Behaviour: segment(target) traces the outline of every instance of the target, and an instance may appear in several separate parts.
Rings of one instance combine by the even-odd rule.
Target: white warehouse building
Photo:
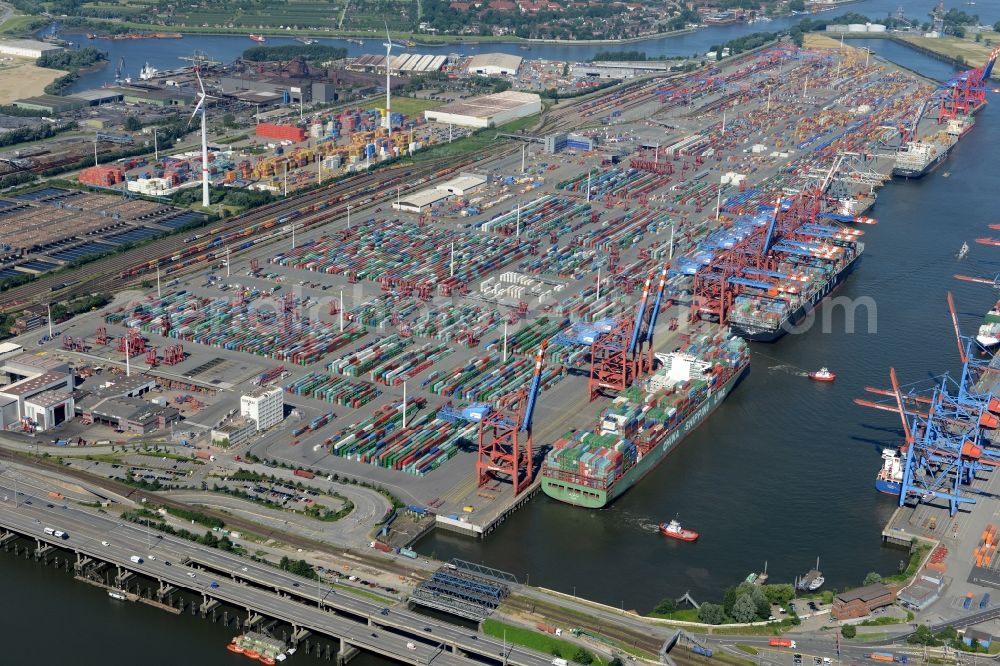
[[[536,94],[509,90],[504,92],[453,102],[434,109],[425,110],[426,121],[476,128],[498,127],[515,119],[541,113],[541,97]]]
[[[36,59],[49,52],[58,52],[64,50],[63,47],[48,43],[36,40],[22,39],[24,40],[8,40],[0,41],[0,54],[16,56]]]
[[[262,387],[249,394],[241,396],[241,416],[247,417],[256,423],[258,431],[266,430],[280,423],[284,417],[284,408],[283,393],[280,388],[266,388]]]
[[[468,73],[486,76],[515,76],[520,68],[523,59],[519,56],[501,53],[478,54],[471,58],[467,67]]]

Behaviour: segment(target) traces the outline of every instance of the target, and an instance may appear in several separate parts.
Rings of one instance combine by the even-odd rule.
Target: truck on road
[[[138,556],[134,555],[130,557],[130,560],[134,563],[138,564],[142,564],[143,563],[143,559]]]
[[[773,638],[769,640],[769,646],[778,647],[784,647],[793,649],[797,649],[797,645],[795,641],[789,639]]]
[[[908,656],[904,654],[896,654],[885,652],[875,652],[864,655],[869,659],[883,662],[908,663]]]

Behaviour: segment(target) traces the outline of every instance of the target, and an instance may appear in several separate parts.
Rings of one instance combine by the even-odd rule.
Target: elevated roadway
[[[156,580],[164,594],[172,588],[189,590],[202,596],[204,609],[216,601],[247,610],[250,615],[258,614],[286,622],[297,629],[340,639],[342,656],[360,648],[410,664],[440,664],[444,666],[466,666],[471,663],[508,664],[515,666],[550,666],[551,657],[479,635],[473,630],[437,620],[403,608],[388,607],[374,601],[341,593],[323,584],[220,551],[67,505],[52,504],[43,497],[17,495],[6,484],[0,485],[0,531],[34,538],[42,552],[49,546],[74,552],[81,570],[91,562],[106,562],[116,567],[120,575],[137,574]],[[46,533],[45,526],[67,533],[64,539]],[[131,560],[132,556],[143,559],[140,564]]]

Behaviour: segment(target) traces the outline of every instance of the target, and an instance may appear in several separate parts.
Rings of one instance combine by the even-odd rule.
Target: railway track
[[[382,192],[391,193],[397,184],[402,186],[402,192],[409,192],[423,185],[431,178],[443,177],[484,159],[506,156],[510,152],[494,145],[465,156],[458,163],[449,158],[438,158],[410,167],[398,166],[359,175],[319,189],[264,206],[229,220],[220,222],[208,232],[194,231],[199,242],[193,245],[189,235],[173,234],[137,248],[91,262],[72,272],[45,276],[0,293],[0,312],[14,312],[28,306],[103,291],[119,291],[149,276],[159,265],[162,275],[176,275],[188,267],[219,258],[226,246],[258,239],[289,222],[294,222],[296,228],[308,228],[327,223],[345,214],[347,205],[357,209],[376,202]],[[571,129],[590,122],[579,111],[624,95],[633,96],[659,84],[664,77],[628,82],[568,101],[545,117],[534,132],[538,134]],[[630,100],[627,109],[646,99]],[[203,235],[221,239],[216,244],[211,237],[201,242]],[[234,247],[236,253],[248,247]],[[502,142],[512,147],[512,139]]]

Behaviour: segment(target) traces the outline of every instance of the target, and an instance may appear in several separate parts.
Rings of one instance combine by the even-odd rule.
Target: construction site
[[[751,341],[776,341],[848,277],[865,252],[863,239],[878,188],[891,177],[899,148],[947,134],[956,140],[971,128],[981,88],[973,83],[939,87],[854,49],[777,46],[726,61],[708,71],[634,82],[625,93],[585,100],[565,110],[578,128],[570,141],[546,141],[546,131],[523,133],[523,148],[465,166],[461,176],[422,204],[408,210],[398,189],[385,188],[343,215],[319,217],[315,206],[274,220],[268,234],[248,240],[209,233],[175,257],[121,275],[148,279],[151,288],[126,293],[102,312],[77,317],[62,331],[73,340],[42,341],[40,329],[21,342],[83,365],[98,359],[146,376],[213,389],[199,398],[205,406],[185,424],[193,444],[227,460],[249,455],[319,476],[348,475],[390,488],[404,503],[434,517],[438,526],[482,537],[542,488],[549,465],[542,464],[557,440],[600,441],[572,475],[579,486],[605,465],[636,466],[662,436],[673,446],[689,428],[686,410],[737,387],[747,359],[720,324]],[[224,449],[208,433],[231,422],[243,395],[262,385],[281,387],[285,408],[282,421]],[[674,353],[702,369],[684,382],[658,375]],[[610,453],[630,427],[639,427],[638,452]],[[623,426],[594,432],[594,414],[613,414]],[[634,426],[635,414],[652,406],[658,415]],[[709,375],[729,363],[734,372]]]

